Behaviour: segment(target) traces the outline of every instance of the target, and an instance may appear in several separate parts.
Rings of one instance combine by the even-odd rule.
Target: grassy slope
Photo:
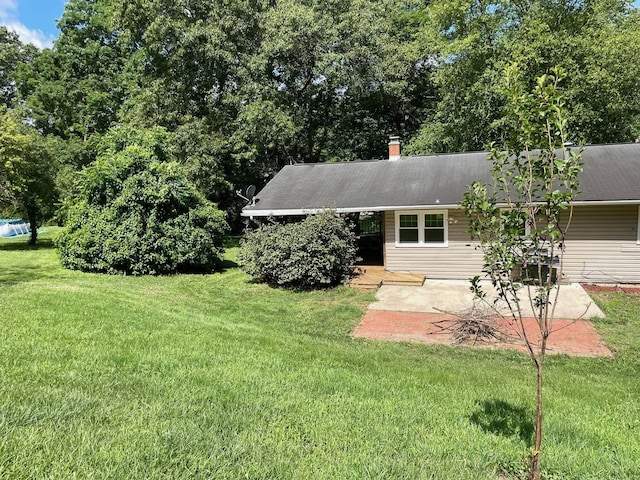
[[[295,293],[252,284],[234,267],[216,275],[151,278],[109,277],[62,270],[47,238],[41,249],[26,249],[14,241],[0,240],[0,478],[145,478],[389,478],[496,479],[500,470],[517,471],[529,443],[533,405],[534,373],[526,357],[516,353],[360,341],[347,336],[372,297],[343,288],[325,292]],[[611,346],[620,348],[616,360],[550,357],[547,364],[546,445],[542,465],[549,478],[637,478],[640,474],[640,297],[605,296],[600,301],[609,318],[597,324]]]

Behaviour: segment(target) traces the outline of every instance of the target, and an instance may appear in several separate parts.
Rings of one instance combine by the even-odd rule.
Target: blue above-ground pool
[[[31,232],[29,224],[22,219],[0,219],[0,238],[9,238],[30,235]]]

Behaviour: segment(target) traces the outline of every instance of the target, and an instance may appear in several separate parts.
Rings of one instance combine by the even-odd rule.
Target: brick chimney
[[[400,136],[391,136],[389,143],[389,160],[392,161],[399,160],[401,157],[401,153]]]

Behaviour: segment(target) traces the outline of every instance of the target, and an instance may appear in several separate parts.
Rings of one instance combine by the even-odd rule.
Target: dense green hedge
[[[185,177],[179,165],[164,156],[164,138],[162,130],[149,132],[122,145],[122,133],[110,143],[116,145],[116,150],[107,147],[106,154],[81,173],[76,185],[76,192],[66,209],[66,227],[57,242],[63,265],[68,268],[94,272],[140,275],[147,274],[167,274],[181,272],[211,272],[221,263],[223,235],[227,227],[224,214],[204,198]]]
[[[247,235],[241,245],[238,261],[242,269],[257,280],[274,285],[305,289],[325,287],[341,283],[350,272],[350,267],[356,260],[357,251],[355,234],[352,227],[345,219],[329,211],[310,217],[299,223],[266,225]]]

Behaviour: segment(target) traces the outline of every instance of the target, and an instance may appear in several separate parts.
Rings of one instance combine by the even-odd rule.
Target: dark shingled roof
[[[460,202],[467,186],[476,180],[491,184],[491,164],[487,160],[487,152],[468,153],[407,157],[394,161],[385,160],[342,163],[302,164],[286,166],[255,196],[256,204],[243,209],[243,215],[292,215],[325,208],[332,208],[341,211],[390,210],[408,207],[436,207],[455,206]],[[627,201],[640,203],[640,143],[631,144],[594,145],[585,147],[582,158],[584,169],[580,177],[580,192],[576,202],[612,202]]]

